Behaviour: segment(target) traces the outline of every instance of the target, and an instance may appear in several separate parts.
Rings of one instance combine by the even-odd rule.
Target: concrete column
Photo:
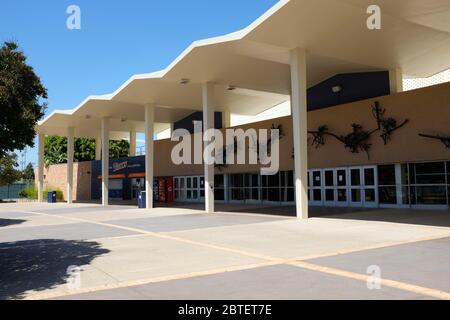
[[[298,48],[291,51],[291,84],[292,88],[291,97],[291,102],[293,125],[293,142],[295,157],[295,185],[296,207],[297,217],[303,219],[308,219],[308,199],[307,194],[308,190],[307,181],[307,84],[306,71],[307,67],[306,60],[306,50]]]
[[[146,205],[149,209],[153,208],[153,191],[154,169],[154,105],[150,104],[146,104],[145,107],[145,166],[146,188]]]
[[[38,187],[37,185],[38,191],[38,202],[42,202],[44,201],[43,197],[44,173],[44,157],[45,135],[43,134],[39,134],[38,137]]]
[[[131,157],[135,157],[136,155],[136,132],[134,131],[130,131],[130,145],[129,156]]]
[[[202,89],[203,111],[203,125],[205,133],[209,129],[213,129],[214,127],[214,85],[211,83],[204,84]],[[214,213],[214,164],[207,164],[204,160],[205,184],[205,211],[208,213]],[[205,143],[206,148],[207,143]]]
[[[402,69],[400,68],[396,68],[389,71],[390,93],[393,94],[403,92],[403,78]]]
[[[73,172],[74,150],[74,128],[69,126],[67,134],[67,188],[66,199],[68,204],[71,204],[73,201]]]
[[[222,114],[222,127],[226,129],[231,127],[231,113],[228,111],[223,111]]]
[[[102,205],[106,207],[109,203],[109,118],[102,118],[101,130],[102,150]]]
[[[102,139],[100,134],[96,139],[95,144],[95,160],[101,160],[102,148]]]

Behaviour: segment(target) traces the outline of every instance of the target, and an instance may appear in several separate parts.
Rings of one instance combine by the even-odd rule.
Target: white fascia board
[[[71,115],[83,107],[88,102],[92,100],[104,100],[106,101],[111,100],[135,80],[150,79],[160,79],[162,78],[195,49],[198,48],[221,43],[235,41],[244,39],[249,33],[255,29],[267,19],[285,5],[292,0],[281,0],[251,24],[242,30],[224,35],[195,41],[187,48],[170,64],[163,70],[145,74],[138,74],[134,75],[130,78],[115,91],[113,93],[99,96],[90,96],[87,98],[75,108],[70,110],[56,110],[43,120],[38,123],[38,127],[42,125],[55,114],[62,114]]]
[[[266,20],[281,8],[292,0],[281,0],[251,24],[245,28],[241,30],[224,35],[200,40],[195,41],[170,63],[165,69],[155,72],[144,74],[138,74],[134,75],[129,79],[113,93],[111,99],[112,99],[135,80],[156,79],[162,79],[169,72],[176,67],[176,65],[186,57],[195,49],[207,46],[228,42],[236,41],[244,39],[249,33],[255,29]]]
[[[65,110],[61,110],[59,109],[55,110],[49,115],[42,120],[38,122],[38,126],[40,126],[44,124],[55,115],[59,114],[64,115],[72,115],[77,111],[83,107],[87,102],[94,100],[102,100],[107,101],[111,99],[111,95],[102,95],[98,96],[90,96],[88,97],[81,103],[76,107],[72,109]]]

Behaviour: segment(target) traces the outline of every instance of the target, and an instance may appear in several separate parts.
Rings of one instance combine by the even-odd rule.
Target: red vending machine
[[[166,202],[166,182],[164,178],[160,178],[159,181],[159,202]]]
[[[173,179],[172,177],[168,177],[166,182],[167,186],[167,192],[166,196],[167,202],[172,202],[174,201],[173,184]]]

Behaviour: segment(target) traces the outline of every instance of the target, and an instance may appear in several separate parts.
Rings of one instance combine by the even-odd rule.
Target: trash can
[[[145,209],[146,207],[146,191],[141,191],[140,193],[139,191],[138,200],[138,208],[141,209]]]
[[[49,191],[48,194],[48,203],[55,203],[57,202],[56,191]]]

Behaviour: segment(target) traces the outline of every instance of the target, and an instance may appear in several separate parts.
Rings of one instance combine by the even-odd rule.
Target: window
[[[364,182],[366,186],[374,186],[375,184],[375,170],[372,168],[367,168],[369,169],[364,169]]]
[[[397,196],[396,187],[382,186],[380,187],[379,188],[379,193],[380,203],[383,204],[393,204],[393,205],[397,204]]]
[[[322,197],[321,190],[319,189],[314,189],[313,192],[313,201],[320,201],[318,202],[322,201]]]
[[[334,201],[334,189],[326,189],[325,192],[325,200],[328,201]]]
[[[245,177],[245,200],[252,201],[256,201],[260,200],[259,191],[260,182],[259,181],[260,179],[259,174],[246,174]]]
[[[334,171],[330,170],[326,170],[325,173],[325,186],[329,187],[330,186],[334,186]]]
[[[354,186],[360,186],[361,184],[361,182],[360,169],[353,169],[350,171],[351,181],[351,185]]]
[[[397,204],[396,176],[395,169],[395,165],[379,165],[378,168],[379,195],[380,204],[389,204],[393,205]]]
[[[320,187],[321,185],[321,172],[319,171],[313,171],[313,186],[316,187]]]
[[[351,201],[355,203],[357,203],[361,202],[361,190],[359,189],[352,189],[351,192]]]
[[[445,186],[421,186],[416,188],[417,196],[417,204],[422,205],[447,205],[447,191]]]
[[[435,205],[444,206],[448,204],[449,191],[448,182],[449,175],[448,177],[449,162],[429,162],[427,163],[417,163],[411,164],[407,167],[409,171],[407,175],[405,172],[405,168],[402,164],[402,184],[408,182],[411,184],[402,185],[403,198],[403,203],[406,204],[408,200],[411,205]],[[405,181],[404,176],[408,176],[408,181]]]
[[[395,171],[395,165],[380,165],[382,166],[378,166],[378,177],[379,185],[394,185],[396,184]]]
[[[445,170],[445,166],[444,162],[435,162],[433,163],[421,163],[415,164],[416,184],[420,185],[427,184],[446,184]]]
[[[341,202],[347,202],[347,190],[345,189],[338,189],[337,194],[338,192],[338,201]]]
[[[343,187],[347,186],[347,183],[346,170],[337,170],[337,182],[338,186]]]
[[[224,201],[225,199],[225,190],[224,175],[215,175],[214,181],[214,185],[215,191],[214,189],[215,200],[220,201]]]

